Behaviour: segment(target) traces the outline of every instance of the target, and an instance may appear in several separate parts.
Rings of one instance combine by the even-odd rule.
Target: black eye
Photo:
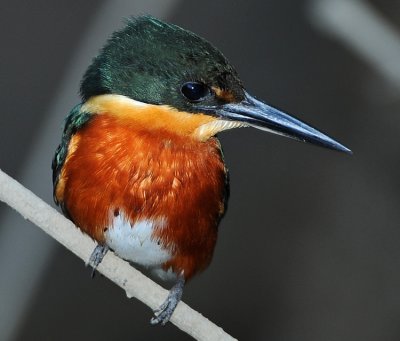
[[[210,93],[209,87],[202,83],[198,82],[188,82],[182,85],[181,91],[184,96],[191,101],[195,101],[194,102],[202,100],[205,97]]]

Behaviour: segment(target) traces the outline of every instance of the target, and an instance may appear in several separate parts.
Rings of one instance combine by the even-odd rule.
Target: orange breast
[[[139,220],[165,217],[167,226],[155,232],[161,239],[163,246],[172,251],[173,257],[163,268],[171,268],[178,273],[184,270],[186,279],[207,266],[211,259],[217,236],[217,227],[224,210],[226,179],[226,170],[223,162],[219,142],[215,137],[202,142],[161,130],[154,132],[144,130],[128,123],[122,124],[118,118],[106,114],[96,115],[71,138],[68,154],[56,190],[57,199],[64,204],[74,222],[84,231],[99,242],[104,242],[104,232],[110,225],[115,214],[122,210],[127,216],[132,225]]]

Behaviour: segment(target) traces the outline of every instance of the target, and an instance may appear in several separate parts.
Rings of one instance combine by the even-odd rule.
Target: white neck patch
[[[194,134],[196,138],[202,141],[205,141],[211,137],[222,131],[237,128],[243,127],[247,127],[248,125],[242,122],[225,120],[218,119],[213,121],[212,121],[202,125],[195,130]]]

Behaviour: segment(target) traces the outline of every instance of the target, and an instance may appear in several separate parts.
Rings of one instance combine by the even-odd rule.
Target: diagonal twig
[[[83,260],[87,261],[96,245],[92,239],[80,231],[73,223],[15,180],[0,170],[0,200],[12,207],[25,218],[39,227]],[[98,271],[125,290],[128,297],[135,297],[153,309],[159,306],[164,300],[168,293],[167,291],[137,270],[125,261],[115,256],[112,252],[108,252],[98,267]],[[198,340],[236,340],[202,315],[181,301],[177,307],[171,319],[172,323],[185,332]]]

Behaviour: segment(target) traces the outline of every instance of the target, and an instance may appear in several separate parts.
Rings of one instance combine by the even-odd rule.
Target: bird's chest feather
[[[218,224],[224,210],[227,183],[226,178],[226,171],[222,158],[218,139],[212,138],[205,142],[194,141],[159,130],[157,134],[132,126],[120,125],[115,118],[97,114],[88,124],[72,137],[67,156],[56,190],[57,199],[63,203],[74,222],[84,231],[100,242],[105,242],[122,257],[144,265],[152,266],[170,261],[185,263],[179,267],[189,266],[192,253],[199,253],[203,263],[209,262],[215,244]]]
[[[156,228],[163,228],[165,223],[162,218],[156,219],[145,219],[137,221],[134,224],[130,223],[123,212],[114,218],[110,226],[104,234],[106,244],[115,251],[121,257],[135,262],[147,267],[158,266],[167,261],[172,257],[169,251],[162,247],[160,239],[154,238],[153,235]]]
[[[172,256],[171,251],[162,246],[160,238],[155,238],[154,233],[157,228],[159,229],[164,227],[165,223],[164,219],[143,220],[137,221],[133,224],[126,218],[123,212],[122,212],[112,220],[111,226],[104,234],[105,242],[119,257],[136,263],[153,270],[158,277],[167,280],[176,280],[176,274],[167,271],[162,268],[162,264],[171,260]]]

